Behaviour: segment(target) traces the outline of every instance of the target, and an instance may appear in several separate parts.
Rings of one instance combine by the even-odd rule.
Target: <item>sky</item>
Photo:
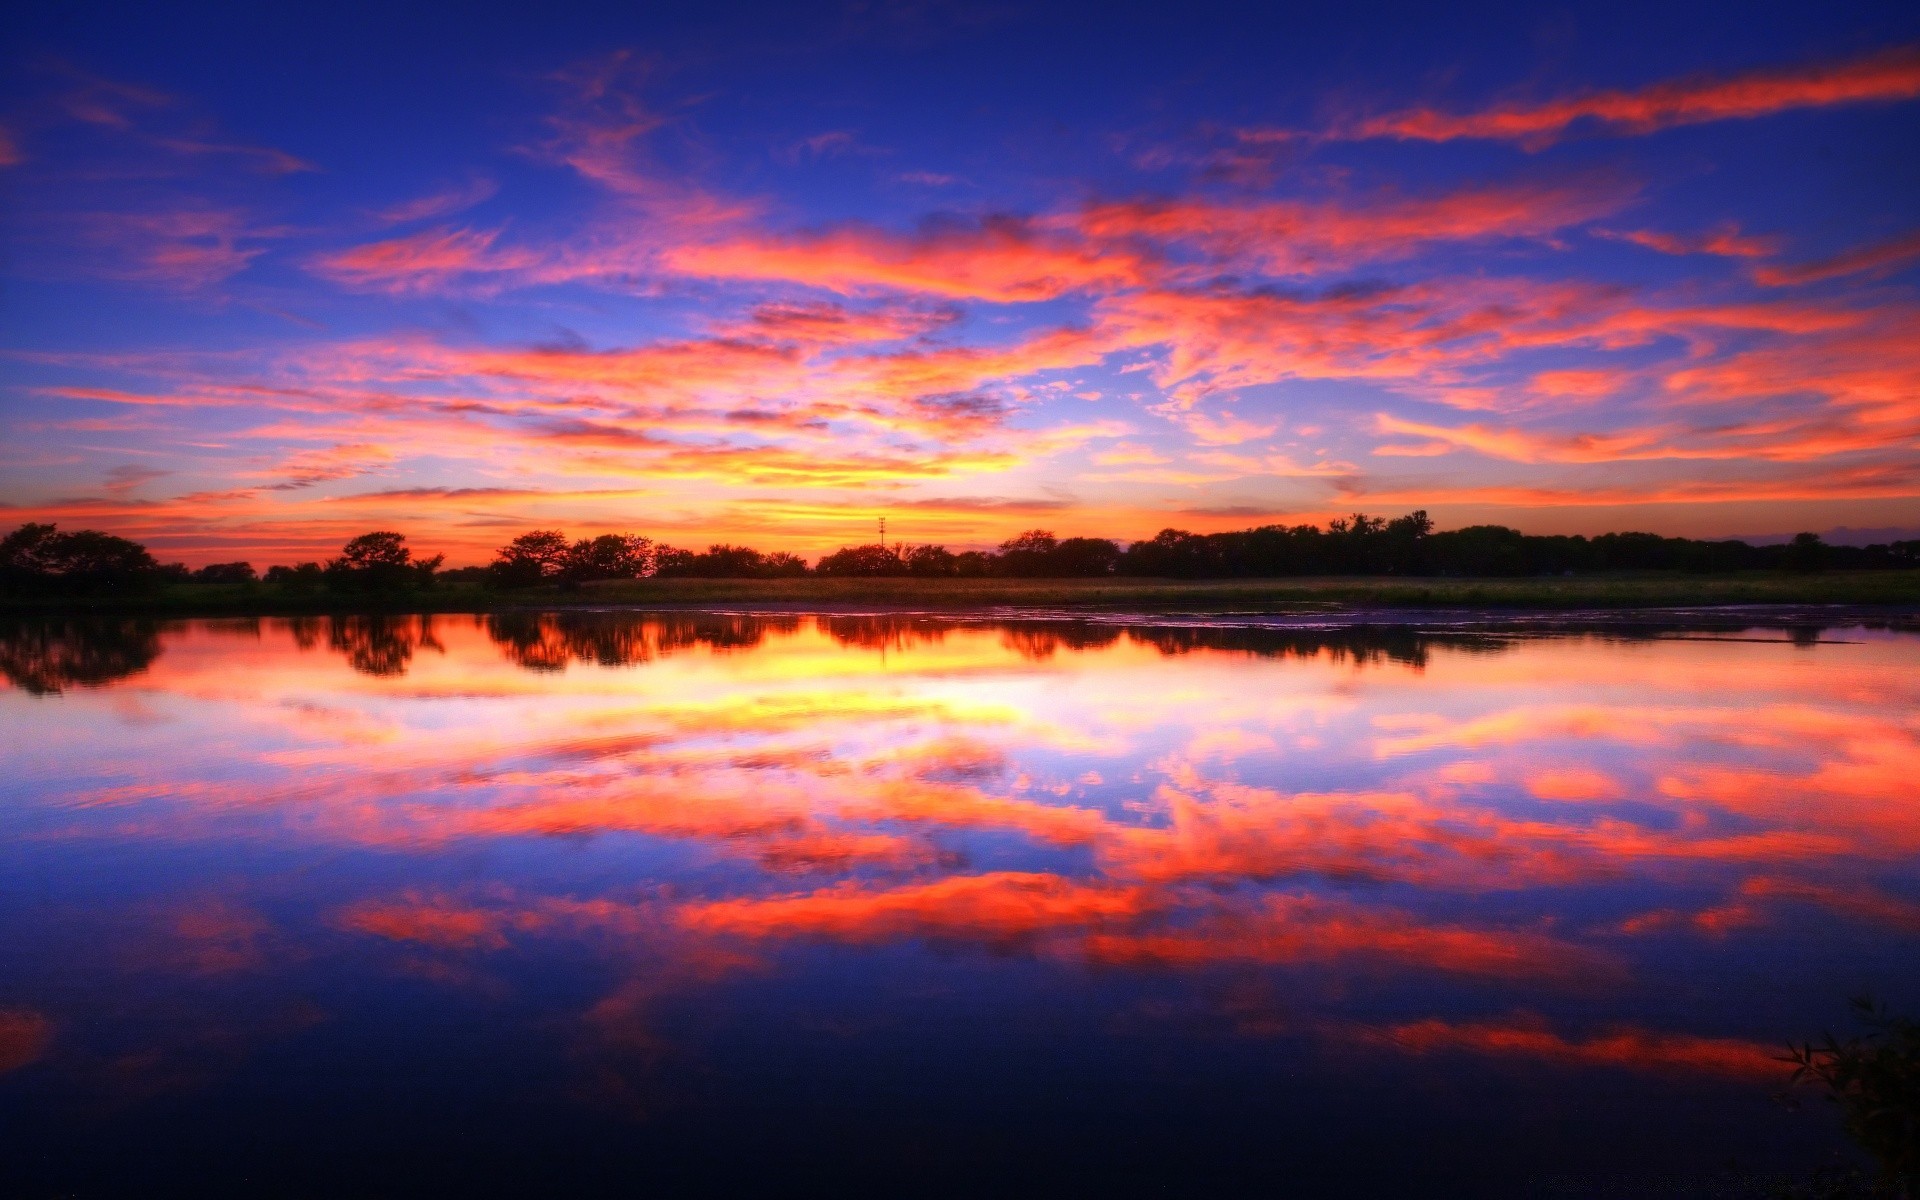
[[[641,533],[684,547],[726,541],[813,554],[868,540],[884,515],[890,539],[980,548],[1027,528],[1131,540],[1171,527],[1205,531],[1426,508],[1443,528],[1492,521],[1546,534],[1638,529],[1693,536],[1920,530],[1920,16],[1912,4],[1154,6],[855,2],[756,6],[59,5],[16,13],[0,57],[0,526],[31,520],[117,531],[187,563],[321,558],[353,534],[388,527],[461,566],[530,528]]]

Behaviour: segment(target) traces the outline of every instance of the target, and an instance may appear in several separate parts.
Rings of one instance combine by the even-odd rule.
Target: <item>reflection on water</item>
[[[0,817],[0,1173],[30,1193],[125,1193],[138,1178],[233,1192],[419,1191],[808,1189],[1365,1193],[1578,1194],[1579,1179],[1814,1167],[1841,1145],[1829,1118],[1770,1106],[1780,1046],[1825,1024],[1840,995],[1867,988],[1911,1009],[1920,984],[1920,635],[1892,628],[1620,628],[1517,636],[1512,628],[1235,628],[1169,622],[573,613],[34,624],[0,627],[5,770]]]
[[[129,619],[104,621],[35,621],[0,629],[0,670],[11,685],[33,695],[52,695],[74,686],[100,686],[145,670],[160,653],[159,625],[151,620]]]

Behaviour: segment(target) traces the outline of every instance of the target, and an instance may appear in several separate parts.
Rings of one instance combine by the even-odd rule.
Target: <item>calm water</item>
[[[1864,626],[1575,632],[1247,629],[866,617],[564,615],[8,626],[0,640],[0,1189],[12,1194],[534,1194],[799,1191],[1215,1195],[1618,1194],[1622,1179],[1810,1170],[1846,1151],[1831,1112],[1776,1105],[1782,1042],[1845,1024],[1844,997],[1865,987],[1912,1012],[1920,999],[1920,632]]]

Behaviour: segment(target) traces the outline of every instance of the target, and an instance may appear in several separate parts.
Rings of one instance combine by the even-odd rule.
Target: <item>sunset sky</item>
[[[688,547],[724,540],[815,554],[873,536],[981,547],[1022,529],[1129,538],[1426,507],[1443,527],[1493,520],[1539,533],[1638,528],[1697,537],[1920,528],[1920,6],[1878,5],[1155,6],[901,3],[401,9],[339,2],[289,16],[285,6],[42,5],[12,16],[0,104],[0,526],[35,519],[122,532],[186,562],[318,558],[365,529],[394,528],[460,566],[528,528],[637,532]]]

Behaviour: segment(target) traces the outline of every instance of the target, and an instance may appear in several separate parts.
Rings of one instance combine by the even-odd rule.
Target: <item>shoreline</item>
[[[585,610],[823,612],[838,609],[932,615],[993,609],[1043,610],[1062,617],[1108,614],[1351,618],[1367,612],[1397,613],[1402,620],[1420,613],[1509,610],[1562,615],[1762,606],[1836,607],[1885,611],[1920,610],[1920,570],[1795,574],[1682,575],[1669,573],[1509,578],[1306,577],[1252,580],[807,578],[772,580],[712,579],[634,580],[580,587],[497,591],[466,583],[382,596],[282,592],[259,585],[173,585],[149,594],[0,600],[0,618],[58,618],[82,616],[223,617]]]

